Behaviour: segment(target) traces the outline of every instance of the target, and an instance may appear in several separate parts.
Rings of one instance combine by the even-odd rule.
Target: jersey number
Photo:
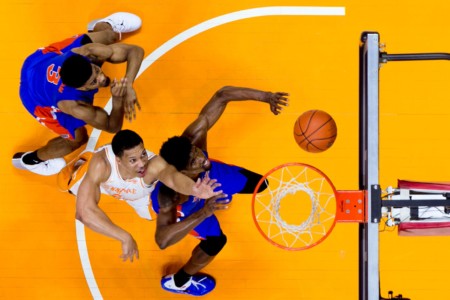
[[[56,72],[54,69],[55,65],[53,64],[51,64],[47,69],[47,81],[53,84],[57,85],[59,81],[60,77],[59,72],[61,67],[59,66]]]

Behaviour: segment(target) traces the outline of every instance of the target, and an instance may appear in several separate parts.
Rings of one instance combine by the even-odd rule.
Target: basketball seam
[[[322,128],[329,122],[333,119],[331,118],[330,118],[320,126],[314,131],[307,136],[308,138],[312,135],[314,134]]]
[[[306,140],[310,142],[318,140],[322,140],[329,139],[337,136],[335,135],[330,136],[321,138],[317,138],[310,140],[309,137],[310,137],[320,130],[322,128],[329,122],[332,120],[331,118],[325,122],[319,127],[314,131],[310,133],[310,134],[306,136],[305,133],[307,132],[307,128],[305,132],[303,131],[302,130],[300,125],[301,135],[305,137]],[[307,127],[308,129],[309,125],[309,123]],[[295,135],[299,136],[298,134]],[[303,139],[302,143],[304,141]]]
[[[303,138],[305,139],[301,140],[299,144],[303,143],[306,139],[307,143],[308,141],[307,146],[310,142],[308,138],[310,136],[306,136],[305,133],[307,132],[313,118],[317,111],[316,109],[311,115],[308,120],[305,130],[304,132],[303,130],[300,122],[298,119],[297,123],[301,133],[301,136],[305,137]],[[298,134],[295,135],[299,136]]]
[[[323,151],[328,148],[325,148],[323,149],[319,147],[314,144],[313,145],[313,141],[322,140],[325,138],[315,139],[310,140],[309,137],[318,131],[329,122],[333,119],[331,118],[330,118],[319,127],[307,137],[308,142],[307,147],[310,146],[311,146],[321,151]],[[330,137],[326,138],[329,139]]]
[[[304,139],[299,141],[299,145],[305,141],[307,142],[306,147],[309,150],[309,146],[313,147],[318,150],[323,151],[327,149],[328,148],[323,149],[313,144],[314,141],[317,141],[330,139],[334,138],[338,135],[336,134],[335,134],[331,136],[322,138],[318,138],[310,140],[309,138],[318,131],[322,128],[328,123],[333,120],[331,116],[326,122],[325,122],[315,130],[311,132],[307,137],[305,133],[307,132],[313,118],[317,111],[316,109],[311,115],[308,120],[307,125],[304,132],[299,120],[295,123],[297,123],[300,130],[301,134],[293,133],[297,136],[301,136],[300,135],[304,137]]]

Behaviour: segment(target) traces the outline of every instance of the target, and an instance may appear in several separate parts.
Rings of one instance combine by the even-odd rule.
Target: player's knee
[[[108,23],[100,22],[98,22],[95,26],[94,31],[87,34],[94,43],[100,43],[105,45],[109,45],[117,42],[120,40],[120,36],[117,32],[113,31]]]
[[[82,139],[83,140],[66,140],[67,145],[68,144],[72,151],[74,151],[81,147],[82,146],[87,143],[87,138],[86,140]]]
[[[200,247],[204,252],[210,256],[216,256],[222,249],[225,245],[227,241],[227,237],[222,232],[220,236],[208,236],[206,240],[202,240],[200,243]]]
[[[267,177],[261,184],[258,188],[257,193],[259,193],[263,191],[268,187],[269,183]]]
[[[70,140],[70,141],[73,146],[73,147],[77,147],[74,149],[76,149],[87,143],[89,136],[87,132],[87,130],[84,126],[75,130],[75,136],[73,140]]]

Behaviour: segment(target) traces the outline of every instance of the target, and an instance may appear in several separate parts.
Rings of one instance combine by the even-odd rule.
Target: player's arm
[[[142,47],[135,45],[120,43],[107,45],[96,43],[90,43],[71,50],[74,52],[87,57],[93,61],[105,62],[105,61],[116,64],[127,62],[126,77],[128,79],[128,83],[132,85],[136,77],[142,62],[144,55],[144,51]]]
[[[121,258],[125,261],[128,259],[133,262],[134,257],[139,258],[137,245],[131,234],[115,224],[112,221],[98,205],[101,193],[100,188],[100,183],[106,181],[110,173],[110,167],[101,153],[96,153],[92,158],[86,174],[78,190],[76,201],[76,219],[80,221],[89,228],[94,231],[122,242],[122,253]]]
[[[188,137],[193,143],[195,145],[203,149],[206,149],[206,138],[207,132],[218,120],[223,113],[228,103],[232,101],[240,101],[253,100],[268,103],[272,112],[276,115],[280,113],[284,105],[285,107],[288,103],[287,93],[281,92],[272,93],[255,89],[241,87],[225,86],[216,92],[204,107],[203,107],[196,120],[188,126],[182,135]]]
[[[204,199],[206,199],[221,193],[221,191],[215,191],[213,190],[221,185],[217,183],[215,179],[211,179],[207,176],[201,179],[199,178],[196,183],[191,178],[176,170],[176,168],[169,164],[160,156],[152,158],[147,169],[147,173],[144,179],[146,183],[153,182],[156,178],[175,191],[185,195],[192,195]]]
[[[83,101],[65,100],[60,100],[57,105],[61,111],[85,122],[95,128],[112,133],[116,133],[122,128],[124,112],[123,98],[126,93],[127,87],[127,79],[125,77],[119,81],[114,80],[111,84],[112,101],[113,105],[109,115],[104,109],[87,103]]]
[[[160,189],[158,195],[158,200],[160,208],[157,220],[155,238],[156,242],[161,249],[164,249],[176,243],[186,236],[193,229],[217,210],[222,209],[226,209],[228,201],[224,200],[217,201],[216,200],[227,196],[223,194],[220,194],[206,200],[203,208],[177,223],[177,205],[179,196],[177,193],[163,185]]]
[[[97,60],[110,62],[111,63],[127,63],[125,78],[128,80],[127,92],[125,102],[125,117],[130,121],[136,117],[135,105],[140,111],[140,106],[133,85],[134,81],[137,75],[144,57],[144,51],[141,47],[134,45],[119,43],[110,45],[106,45],[95,43],[91,43],[83,46],[72,51],[88,57],[93,61]]]

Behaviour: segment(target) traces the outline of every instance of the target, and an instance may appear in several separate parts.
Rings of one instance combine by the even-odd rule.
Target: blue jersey
[[[38,50],[27,58],[24,63],[21,72],[20,95],[23,104],[28,111],[43,124],[53,129],[52,126],[48,126],[45,121],[51,118],[69,131],[70,134],[74,135],[74,130],[85,125],[86,123],[71,116],[63,113],[57,108],[58,101],[65,100],[83,101],[92,105],[94,96],[99,90],[81,91],[71,87],[66,86],[62,83],[59,72],[64,61],[69,57],[75,54],[71,49],[82,46],[81,42],[83,35],[73,37]]]
[[[209,172],[209,177],[212,179],[216,179],[222,185],[218,188],[228,195],[227,198],[231,201],[233,195],[240,192],[246,186],[247,178],[239,171],[243,168],[217,161],[211,160],[211,168]],[[192,235],[196,236],[197,238],[204,239],[208,236],[221,236],[221,231],[220,226],[215,215],[212,215],[205,220],[193,229]],[[178,206],[178,220],[180,221],[199,210],[204,206],[204,199],[199,199],[193,196],[189,196],[188,200]],[[163,184],[159,181],[151,195],[152,207],[155,212],[159,214],[159,208],[158,195],[160,187]],[[206,174],[201,172],[200,177],[203,178]],[[207,152],[204,151],[207,158],[208,156]]]

